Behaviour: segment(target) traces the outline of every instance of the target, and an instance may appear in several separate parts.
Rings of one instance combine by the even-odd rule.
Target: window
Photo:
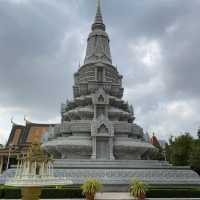
[[[97,81],[99,82],[103,82],[103,68],[99,67],[97,70]]]

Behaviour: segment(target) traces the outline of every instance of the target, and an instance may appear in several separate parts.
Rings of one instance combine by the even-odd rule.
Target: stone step
[[[138,168],[143,169],[147,168],[152,169],[170,169],[172,166],[167,162],[163,161],[143,160],[135,160],[131,161],[125,160],[118,161],[118,160],[111,161],[103,160],[72,160],[63,159],[59,160],[55,160],[54,165],[55,168],[77,168],[96,169],[94,168],[101,169],[136,169]],[[187,167],[181,167],[181,169],[185,169]],[[180,169],[180,167],[175,167],[178,169]]]
[[[131,194],[127,193],[97,193],[96,196],[96,198],[94,199],[99,200],[134,200],[134,198],[129,195]],[[148,200],[200,200],[200,198],[147,198],[149,199],[145,199]]]
[[[133,198],[131,197],[129,193],[97,193],[96,196],[96,198],[94,199],[99,200],[132,200]]]
[[[123,162],[130,163],[160,163],[165,164],[169,162],[165,161],[151,160],[94,160],[88,159],[90,160],[84,159],[78,159],[80,160],[76,159],[55,159],[55,162],[60,162],[58,163],[67,162],[78,162],[85,163],[89,162],[98,163],[104,162],[105,163],[119,163]]]

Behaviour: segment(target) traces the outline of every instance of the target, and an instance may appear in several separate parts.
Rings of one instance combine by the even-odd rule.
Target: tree
[[[81,187],[82,190],[84,195],[85,195],[87,200],[93,200],[95,199],[95,195],[96,193],[101,191],[103,186],[102,186],[101,182],[95,179],[90,179],[84,183]]]
[[[174,138],[170,136],[169,143],[165,148],[167,160],[174,165],[177,165],[182,166],[187,165],[189,166],[199,174],[200,174],[200,139],[193,139],[189,133],[185,133],[185,134]]]
[[[200,128],[199,127],[197,134],[199,140],[200,138]]]
[[[132,181],[129,189],[130,195],[138,200],[144,200],[146,195],[147,187],[143,182],[137,179],[133,179]]]
[[[190,156],[189,161],[191,168],[197,172],[199,175],[200,173],[200,139],[196,140],[194,140],[192,146],[192,148]]]
[[[0,144],[0,148],[3,148],[3,146],[4,145]]]
[[[157,160],[161,161],[165,160],[165,159],[164,155],[163,150],[161,150],[157,148],[154,149],[147,153],[149,153],[148,156],[149,154],[149,159],[153,160]]]
[[[189,162],[190,154],[191,154],[193,138],[192,137],[189,133],[184,133],[186,134],[176,137],[173,141],[172,138],[171,138],[169,146],[166,147],[167,157],[168,159],[172,164],[182,166],[191,164]]]

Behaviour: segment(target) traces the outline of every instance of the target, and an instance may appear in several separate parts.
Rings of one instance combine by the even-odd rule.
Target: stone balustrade
[[[9,179],[6,183],[7,185],[11,186],[15,186],[24,187],[22,186],[29,187],[34,187],[41,186],[39,187],[50,185],[57,185],[72,184],[72,181],[68,180],[64,177],[42,177],[42,178],[38,176],[32,177],[34,176],[29,176],[21,178],[19,177],[14,177]]]

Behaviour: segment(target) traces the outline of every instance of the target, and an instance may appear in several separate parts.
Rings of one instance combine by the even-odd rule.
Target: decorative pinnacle
[[[100,0],[97,0],[97,8],[95,20],[95,23],[99,23],[97,24],[103,23],[102,15],[101,10]]]
[[[101,9],[100,0],[97,0],[97,13],[100,14],[101,14]]]
[[[105,26],[103,22],[103,19],[101,11],[101,7],[100,0],[97,0],[97,8],[94,24],[92,26],[92,30],[98,29],[105,30]]]

